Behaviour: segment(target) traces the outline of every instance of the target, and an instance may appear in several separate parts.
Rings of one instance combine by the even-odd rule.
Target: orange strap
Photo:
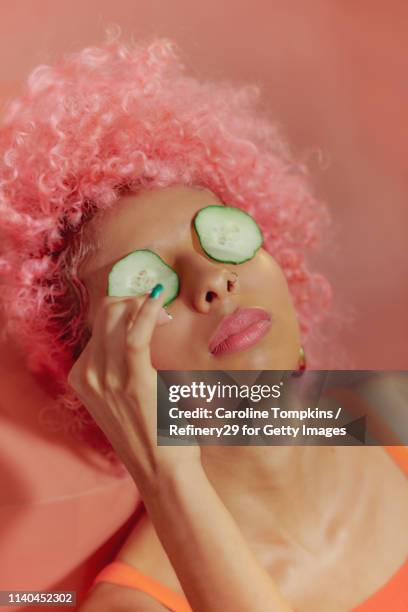
[[[408,476],[408,446],[384,446],[385,450],[389,453],[390,456],[406,475]]]
[[[166,607],[173,612],[193,612],[186,599],[173,591],[159,582],[142,573],[132,566],[120,561],[113,561],[106,566],[98,573],[93,582],[92,586],[101,581],[105,581],[137,589],[150,595]]]

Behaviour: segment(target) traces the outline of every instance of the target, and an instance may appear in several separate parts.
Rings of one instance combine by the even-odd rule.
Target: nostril
[[[209,290],[206,294],[206,301],[211,302],[212,302],[214,295],[215,295],[214,292],[210,291]]]
[[[228,289],[228,291],[230,291],[234,288],[234,284],[236,284],[232,281],[228,281],[227,287]]]

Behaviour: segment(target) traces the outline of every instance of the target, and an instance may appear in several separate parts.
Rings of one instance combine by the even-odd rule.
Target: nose
[[[221,301],[229,298],[229,295],[239,291],[239,285],[238,274],[222,263],[212,262],[198,255],[184,258],[178,261],[178,270],[180,277],[180,296],[188,301],[192,308],[201,313],[207,313],[213,307],[215,302]]]

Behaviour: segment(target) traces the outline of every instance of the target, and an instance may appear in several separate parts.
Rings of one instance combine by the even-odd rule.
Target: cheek
[[[199,342],[193,342],[191,329],[188,327],[189,317],[185,314],[179,314],[176,322],[176,313],[175,319],[164,325],[156,327],[153,334],[151,342],[151,354],[152,364],[155,369],[167,370],[187,370],[194,369],[203,360],[202,347]]]
[[[150,346],[151,354],[151,359],[153,367],[157,370],[176,369],[174,362],[174,345],[175,341],[172,333],[168,333],[169,330],[163,330],[168,325],[172,325],[172,321],[161,328],[158,328],[154,331]]]
[[[270,342],[274,361],[276,357],[276,368],[281,369],[296,367],[299,355],[300,345],[300,330],[297,315],[285,276],[281,268],[269,254],[262,252],[259,260],[259,264],[250,277],[253,286],[257,285],[258,289],[259,300],[273,315],[275,323],[271,331]]]
[[[296,368],[299,356],[300,346],[300,330],[297,316],[290,293],[285,282],[279,293],[279,299],[277,302],[277,310],[276,314],[277,320],[276,332],[278,337],[276,342],[277,352],[277,356],[282,363],[287,364],[285,367]]]
[[[243,296],[248,295],[255,296],[259,305],[264,305],[278,318],[287,321],[295,316],[292,300],[284,273],[276,262],[268,253],[261,251],[259,255],[252,261],[242,265],[241,275],[242,290]]]

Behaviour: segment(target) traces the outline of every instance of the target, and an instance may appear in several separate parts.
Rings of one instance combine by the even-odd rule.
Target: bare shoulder
[[[99,582],[95,586],[89,593],[78,609],[78,612],[111,612],[113,609],[116,612],[162,612],[167,609],[160,603],[145,593],[135,589],[107,582]]]
[[[176,592],[183,594],[180,584],[169,560],[157,536],[149,517],[145,514],[138,521],[130,532],[114,560],[124,562]],[[108,582],[98,582],[79,607],[78,612],[123,612],[162,612],[167,609],[159,602],[149,595],[137,589]]]
[[[183,591],[173,567],[158,537],[155,529],[149,517],[146,513],[137,523],[128,536],[118,553],[115,560],[123,562],[134,567],[141,572],[162,584],[173,591],[183,596]]]

